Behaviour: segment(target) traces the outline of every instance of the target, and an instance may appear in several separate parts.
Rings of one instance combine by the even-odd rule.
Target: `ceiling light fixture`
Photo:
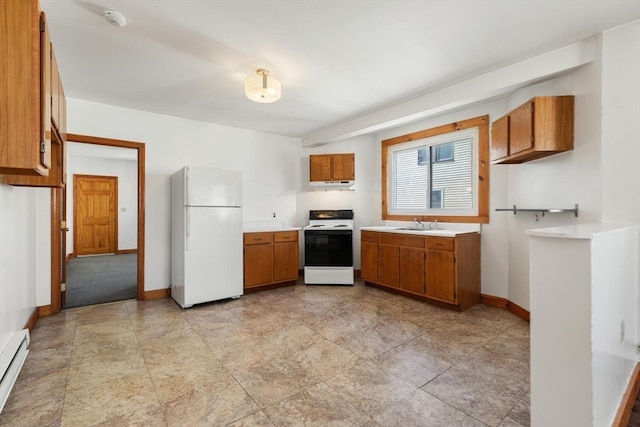
[[[106,20],[111,24],[118,27],[122,27],[126,25],[127,23],[127,18],[122,14],[118,12],[114,11],[105,11],[103,17],[104,15],[105,21]]]
[[[256,102],[263,103],[271,103],[281,99],[281,84],[277,79],[269,75],[269,71],[265,69],[257,69],[256,74],[245,79],[244,85],[245,87],[245,95],[250,99]]]

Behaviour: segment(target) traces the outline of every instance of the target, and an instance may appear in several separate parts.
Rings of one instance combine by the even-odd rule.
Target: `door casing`
[[[137,300],[145,300],[144,281],[145,243],[145,143],[75,134],[67,134],[67,141],[113,147],[128,148],[137,150],[137,192],[138,196],[137,207],[138,216],[137,221]],[[54,234],[60,235],[62,221],[66,218],[64,206],[58,206],[66,200],[66,189],[62,190],[65,196],[56,193],[57,189],[52,189],[51,206],[52,231],[51,246],[52,266],[60,265],[63,270],[66,262],[66,251],[61,249],[60,237],[54,238]],[[44,314],[54,314],[60,312],[62,305],[61,285],[64,274],[59,271],[54,275],[52,271],[51,290],[51,304],[49,310],[44,310]]]

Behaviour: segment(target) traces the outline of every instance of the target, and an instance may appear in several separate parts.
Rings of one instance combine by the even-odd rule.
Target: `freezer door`
[[[187,307],[195,304],[239,296],[243,294],[242,210],[238,208],[188,207],[186,211],[185,259],[184,302],[183,306]]]
[[[239,171],[230,171],[218,169],[186,166],[185,170],[186,182],[186,205],[191,206],[242,206],[242,173]]]

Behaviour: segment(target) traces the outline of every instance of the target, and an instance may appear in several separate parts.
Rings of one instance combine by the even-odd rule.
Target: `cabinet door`
[[[67,112],[66,99],[62,83],[62,79],[58,78],[59,86],[58,90],[59,118],[59,126],[58,130],[61,138],[65,143],[67,140]]]
[[[361,241],[361,278],[364,280],[374,282],[378,282],[378,244],[373,242]]]
[[[451,303],[456,303],[455,283],[454,256],[453,252],[445,251],[428,250],[426,256],[426,296],[435,299]]]
[[[274,250],[273,259],[273,281],[278,282],[294,280],[297,280],[298,276],[298,245],[297,241],[293,241],[289,242],[278,242],[273,245]]]
[[[331,163],[332,169],[331,176],[333,180],[355,180],[355,170],[354,153],[349,154],[341,154],[333,155],[331,160],[332,164]]]
[[[509,126],[509,154],[513,155],[529,149],[533,148],[534,144],[533,139],[533,102],[527,102],[510,113]]]
[[[41,15],[40,52],[40,117],[39,121],[40,129],[40,161],[41,165],[48,169],[51,168],[52,155],[51,150],[51,97],[52,93],[51,80],[51,42],[45,14],[42,11]]]
[[[61,187],[65,186],[66,180],[66,158],[65,154],[66,144],[60,141],[56,134],[52,134],[51,155],[51,167],[48,176],[32,175],[12,175],[6,174],[2,175],[2,183],[10,185],[34,187]]]
[[[425,294],[425,253],[424,249],[401,247],[399,250],[399,287],[404,290],[415,293],[421,294]]]
[[[493,161],[509,156],[509,116],[505,116],[492,123],[491,132],[491,160]]]
[[[273,245],[270,243],[266,244],[246,245],[244,247],[244,287],[246,288],[271,283],[273,279]]]
[[[46,25],[44,13],[40,14],[38,0],[1,0],[0,5],[0,47],[2,58],[0,66],[0,141],[0,174],[47,175],[51,160],[50,137],[43,124],[50,123],[50,118],[44,122],[42,112],[49,89],[49,78],[42,79],[41,73],[47,74],[49,61],[47,57],[50,47],[48,31],[40,32],[40,24]]]
[[[314,182],[317,181],[327,181],[332,180],[331,171],[331,155],[310,155],[310,181]]]
[[[398,288],[399,284],[399,246],[387,245],[382,244],[378,246],[378,252],[379,258],[378,262],[379,282],[385,285]]]

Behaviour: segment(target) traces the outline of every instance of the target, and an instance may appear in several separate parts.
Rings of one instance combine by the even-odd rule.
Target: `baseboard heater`
[[[15,383],[29,351],[28,348],[30,342],[29,329],[16,331],[0,355],[0,373],[1,377],[0,384],[0,413],[1,413],[12,389]]]

